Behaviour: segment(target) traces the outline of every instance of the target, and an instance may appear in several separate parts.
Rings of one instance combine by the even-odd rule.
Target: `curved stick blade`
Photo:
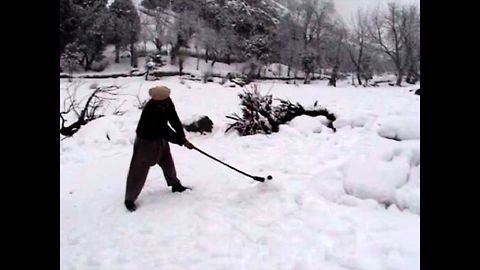
[[[252,179],[256,180],[254,181],[264,182],[265,180],[265,178],[257,176],[253,176]]]

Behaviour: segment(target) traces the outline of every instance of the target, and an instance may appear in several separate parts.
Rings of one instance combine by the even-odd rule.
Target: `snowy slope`
[[[60,183],[61,217],[61,269],[296,269],[420,269],[420,187],[419,97],[404,88],[356,88],[352,87],[334,88],[320,84],[296,86],[280,83],[260,83],[258,88],[277,97],[310,105],[316,100],[338,116],[336,134],[323,125],[321,118],[300,117],[281,127],[278,134],[241,137],[233,133],[224,134],[227,122],[226,115],[239,111],[237,95],[242,89],[222,86],[216,83],[204,84],[190,81],[180,84],[177,77],[146,83],[142,77],[96,80],[99,85],[119,84],[124,94],[126,114],[122,116],[109,116],[95,121],[82,128],[74,137],[61,141],[61,179]],[[135,128],[141,112],[134,107],[137,92],[145,99],[147,88],[160,83],[169,86],[181,120],[189,119],[195,115],[208,115],[215,124],[212,135],[187,134],[191,142],[205,151],[254,175],[272,175],[275,179],[267,183],[255,182],[195,152],[175,145],[171,146],[179,177],[184,184],[193,186],[194,190],[179,194],[170,193],[160,169],[155,167],[150,170],[146,185],[138,201],[139,209],[129,214],[122,205],[127,171],[131,156]],[[406,135],[405,140],[395,141],[381,136],[384,132]],[[86,80],[79,90],[80,95],[86,95],[93,80]],[[67,81],[61,80],[60,94],[64,98]]]

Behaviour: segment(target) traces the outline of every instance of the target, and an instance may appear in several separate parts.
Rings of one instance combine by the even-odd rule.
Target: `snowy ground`
[[[318,84],[295,86],[278,82],[258,83],[262,91],[309,106],[316,100],[337,115],[336,134],[324,125],[321,118],[300,117],[285,125],[276,134],[241,137],[233,133],[223,134],[228,120],[224,117],[239,110],[237,95],[242,89],[222,86],[216,83],[180,82],[173,77],[154,82],[145,82],[143,78],[127,78],[96,80],[99,85],[119,84],[123,93],[147,98],[147,88],[160,83],[169,86],[180,118],[185,120],[197,115],[208,115],[215,124],[213,134],[203,135],[186,133],[191,142],[205,151],[254,175],[272,175],[275,179],[266,183],[255,182],[193,151],[175,145],[171,146],[179,177],[184,184],[193,186],[194,190],[179,194],[170,192],[158,166],[151,169],[136,212],[128,213],[122,204],[128,167],[131,157],[134,132],[141,111],[133,106],[137,98],[126,95],[120,97],[126,101],[122,108],[128,110],[124,116],[109,116],[89,123],[72,138],[61,141],[61,179],[60,183],[61,217],[61,269],[121,269],[136,270],[165,269],[329,269],[392,269],[405,270],[420,269],[420,97],[412,93],[408,87],[365,88],[345,86],[341,88],[327,87],[323,81]],[[92,80],[85,80],[77,93],[87,95]],[[63,101],[67,81],[61,79],[60,90]]]

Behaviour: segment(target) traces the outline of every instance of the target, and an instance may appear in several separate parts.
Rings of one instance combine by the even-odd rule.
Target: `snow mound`
[[[305,135],[313,133],[320,133],[322,130],[323,126],[322,122],[324,122],[325,121],[320,118],[316,117],[304,116],[298,116],[288,123],[289,126],[294,129],[300,133]]]
[[[416,115],[402,115],[400,116],[387,116],[379,119],[377,123],[378,127],[377,132],[379,136],[384,137],[390,139],[401,140],[420,139],[420,118]]]
[[[395,202],[395,190],[406,183],[408,179],[409,167],[408,161],[402,157],[398,157],[391,161],[375,160],[364,158],[353,158],[347,167],[346,172],[346,176],[343,183],[344,187],[346,193],[362,199],[374,199],[380,203],[385,203],[389,204]]]
[[[91,144],[95,144],[109,142],[115,143],[126,144],[125,135],[124,137],[122,126],[122,122],[120,122],[120,118],[116,116],[106,116],[90,122],[86,125],[81,128],[74,136],[76,140],[80,143]]]
[[[397,206],[401,209],[408,209],[412,212],[419,215],[420,213],[420,166],[415,166],[410,171],[409,178],[407,184],[398,189],[395,193],[395,198]]]
[[[364,115],[360,115],[346,116],[341,115],[340,117],[336,119],[333,123],[333,126],[337,129],[345,127],[366,127],[370,120],[371,121],[368,117]]]

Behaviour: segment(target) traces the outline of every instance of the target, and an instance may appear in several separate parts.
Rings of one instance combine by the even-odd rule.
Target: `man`
[[[142,112],[136,131],[137,134],[134,145],[133,154],[127,179],[125,199],[124,203],[127,209],[132,212],[136,210],[135,202],[141,191],[145,183],[150,167],[155,165],[159,165],[163,171],[168,186],[171,186],[173,192],[182,192],[189,188],[183,186],[177,177],[174,162],[170,153],[169,142],[184,146],[191,150],[194,147],[185,137],[184,131],[170,96],[170,89],[165,86],[158,86],[150,89],[149,94],[151,98],[146,104]],[[167,125],[167,121],[173,127],[174,131]]]

